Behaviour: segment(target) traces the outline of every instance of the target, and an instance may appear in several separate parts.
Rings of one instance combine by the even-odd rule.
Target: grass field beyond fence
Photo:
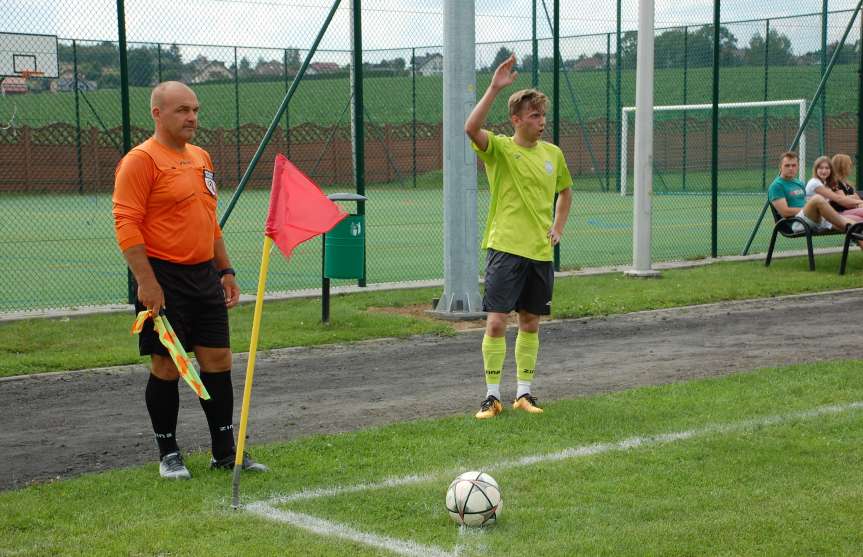
[[[10,310],[117,303],[126,301],[126,269],[114,237],[110,195],[106,194],[8,195],[0,206],[0,222],[5,223],[0,248],[0,260],[7,270],[7,277],[0,286],[0,310]],[[367,281],[373,283],[439,279],[443,277],[443,198],[439,172],[425,176],[416,189],[394,184],[367,188]],[[596,191],[596,180],[582,177],[576,180],[573,206],[561,245],[561,268],[572,269],[631,263],[632,246],[632,197]],[[708,174],[701,172],[688,174],[690,193],[652,195],[652,256],[655,261],[698,259],[711,255],[711,218]],[[760,190],[760,170],[721,173],[718,213],[718,255],[740,254],[767,198]],[[225,227],[225,238],[243,293],[254,293],[256,289],[269,191],[246,190]],[[321,241],[318,237],[299,247],[289,262],[274,250],[266,288],[271,292],[321,287]],[[477,194],[479,233],[484,229],[489,191],[481,185]],[[766,251],[771,223],[766,221],[760,228],[751,252]],[[679,174],[663,174],[663,186],[678,191]],[[803,248],[803,241],[780,240],[777,250]],[[816,238],[816,246],[839,246],[841,237]],[[219,207],[223,212],[232,191],[222,190]],[[484,270],[484,252],[478,251],[479,272]],[[349,202],[344,208],[353,212],[356,206]]]
[[[309,79],[300,84],[290,106],[291,127],[307,123],[325,126],[337,123],[348,124],[343,109],[350,99],[349,80],[344,77],[339,79]],[[367,121],[377,124],[401,124],[413,121],[412,78],[408,75],[399,77],[372,77],[364,80],[364,99]],[[568,71],[569,85],[562,79],[560,113],[561,119],[573,122],[605,119],[606,74],[604,70]],[[41,92],[14,98],[18,125],[37,127],[59,122],[75,125],[74,93],[70,92]],[[240,123],[268,126],[285,93],[285,86],[281,78],[270,82],[242,82],[238,84]],[[199,125],[205,128],[234,128],[237,119],[234,82],[193,85],[202,107]],[[768,100],[811,98],[820,80],[820,65],[771,67]],[[720,102],[764,101],[764,66],[744,66],[720,69]],[[82,127],[119,127],[121,120],[119,88],[87,92],[80,111]],[[857,64],[836,65],[831,76],[826,114],[837,115],[853,111],[857,100]],[[417,122],[437,123],[442,121],[442,76],[418,76],[416,80]],[[681,104],[684,72],[680,69],[656,69],[655,105]],[[694,68],[687,71],[687,103],[710,103],[712,91],[712,68]],[[130,87],[130,117],[133,126],[149,129],[152,125],[149,106],[150,87]],[[635,70],[622,70],[621,94],[623,106],[634,105]],[[506,104],[498,101],[489,114],[489,122],[507,121]],[[541,72],[539,86],[544,91],[552,91],[552,72]],[[488,85],[490,73],[477,73],[477,90],[482,91]],[[709,110],[689,114],[689,118],[710,119]],[[13,100],[0,98],[0,116],[4,115],[5,104],[11,104]],[[618,116],[611,93],[611,119],[616,121]]]

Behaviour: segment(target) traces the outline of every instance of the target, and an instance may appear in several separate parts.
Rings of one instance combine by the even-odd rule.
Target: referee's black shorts
[[[192,265],[186,265],[150,258],[155,275],[164,293],[165,301],[165,314],[186,351],[191,351],[196,346],[219,348],[229,348],[229,325],[224,293],[218,273],[212,260]],[[159,354],[165,356],[170,356],[167,350],[161,343],[154,329],[152,320],[147,320],[139,337],[139,351],[141,355]],[[147,309],[140,302],[136,300],[136,313]],[[137,285],[133,286],[137,293]]]
[[[553,263],[549,261],[539,261],[492,249],[487,250],[485,277],[485,290],[483,300],[483,310],[489,312],[506,313],[523,310],[536,315],[550,315],[554,277]]]

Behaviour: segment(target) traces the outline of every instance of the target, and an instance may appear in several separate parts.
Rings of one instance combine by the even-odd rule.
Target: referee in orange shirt
[[[128,153],[116,167],[113,209],[117,241],[137,284],[136,310],[164,311],[184,347],[193,350],[200,367],[202,381],[212,398],[207,401],[199,399],[207,419],[212,441],[211,468],[232,469],[236,455],[233,431],[233,391],[230,372],[232,363],[227,310],[238,303],[240,293],[216,217],[217,193],[212,161],[207,151],[188,143],[196,134],[199,106],[196,94],[181,82],[169,81],[158,85],[152,90],[150,106],[155,125],[154,135]],[[179,373],[165,348],[159,341],[150,319],[139,337],[139,353],[151,356],[151,374],[144,394],[160,455],[160,476],[171,479],[187,479],[191,477],[176,441],[176,429],[179,406]],[[266,467],[243,455],[243,469],[266,471]]]

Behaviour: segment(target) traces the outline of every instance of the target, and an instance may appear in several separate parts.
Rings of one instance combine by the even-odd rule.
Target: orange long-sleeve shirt
[[[151,138],[130,151],[119,163],[115,172],[115,185],[112,200],[117,241],[122,251],[136,245],[144,244],[148,256],[183,264],[195,264],[214,258],[214,241],[223,235],[216,219],[217,195],[211,159],[206,151],[188,143],[183,152],[174,151]]]

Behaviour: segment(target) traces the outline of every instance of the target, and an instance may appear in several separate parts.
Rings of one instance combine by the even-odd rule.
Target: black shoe
[[[242,463],[242,470],[246,471],[263,472],[268,472],[270,468],[251,459],[248,453],[244,452]],[[235,464],[236,456],[237,455],[233,454],[218,460],[211,458],[210,469],[218,469],[233,470]]]
[[[160,476],[167,479],[186,480],[192,478],[183,461],[181,454],[175,451],[168,454],[161,458],[159,468]]]

